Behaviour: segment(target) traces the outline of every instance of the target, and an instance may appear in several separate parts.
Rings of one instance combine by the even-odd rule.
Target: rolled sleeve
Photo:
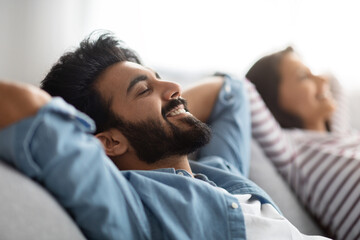
[[[91,119],[71,106],[66,104],[64,101],[59,98],[54,98],[52,101],[39,110],[36,116],[30,117],[23,120],[0,131],[0,156],[6,161],[18,168],[29,177],[35,178],[41,174],[41,167],[34,159],[31,152],[31,147],[36,148],[40,145],[43,144],[41,138],[35,136],[37,130],[44,122],[44,118],[39,116],[50,114],[49,113],[58,115],[65,120],[66,119],[70,121],[82,131],[85,132],[90,133],[95,131],[95,124]],[[56,125],[55,118],[53,120],[49,119],[49,124]],[[42,152],[46,152],[45,148]],[[42,135],[44,132],[40,132]]]
[[[199,151],[198,156],[200,162],[202,158],[213,156],[217,156],[222,158],[230,164],[236,167],[244,176],[248,176],[249,169],[250,153],[251,127],[249,105],[248,98],[245,91],[243,81],[235,79],[225,74],[224,78],[225,80],[208,122],[212,130],[212,138],[209,144],[208,144]]]

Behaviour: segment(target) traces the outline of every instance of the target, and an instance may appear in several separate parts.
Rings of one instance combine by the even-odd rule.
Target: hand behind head
[[[12,124],[25,118],[33,115],[44,105],[51,100],[50,95],[36,87],[29,85],[29,84],[0,81],[0,114],[1,112],[0,121],[0,129],[4,128]]]

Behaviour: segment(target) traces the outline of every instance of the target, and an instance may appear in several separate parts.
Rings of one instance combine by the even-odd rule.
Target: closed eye
[[[142,91],[137,95],[139,96],[143,95],[151,90],[150,88],[146,88],[146,89]]]
[[[311,78],[311,73],[305,72],[299,72],[297,78],[300,80],[305,80]]]
[[[299,78],[299,80],[304,80],[309,78],[309,76],[304,74],[305,75],[300,75]]]

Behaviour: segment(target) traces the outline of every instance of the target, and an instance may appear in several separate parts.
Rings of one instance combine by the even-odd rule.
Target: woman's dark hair
[[[115,117],[110,109],[110,103],[101,97],[100,93],[96,88],[97,79],[102,72],[110,66],[116,63],[124,61],[129,61],[141,64],[139,56],[132,50],[125,45],[125,43],[117,39],[110,32],[94,32],[81,42],[79,47],[74,51],[65,53],[51,69],[45,78],[41,83],[40,87],[53,96],[60,96],[66,101],[74,106],[79,110],[87,114],[95,121],[97,128],[97,133],[113,127]]]
[[[281,79],[280,70],[280,66],[281,62],[285,55],[295,52],[292,47],[288,47],[288,48],[270,55],[263,57],[254,64],[246,74],[246,78],[253,83],[269,109],[282,128],[304,128],[303,122],[300,118],[294,115],[283,110],[280,105],[279,98],[279,86]]]

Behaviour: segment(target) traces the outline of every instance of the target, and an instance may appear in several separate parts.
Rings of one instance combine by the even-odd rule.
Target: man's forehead
[[[97,86],[96,86],[104,97],[108,99],[113,97],[115,93],[116,94],[126,94],[126,90],[131,80],[135,76],[144,71],[148,70],[148,69],[136,63],[125,61],[119,62],[110,66],[98,77]]]
[[[101,77],[106,80],[105,81],[108,79],[120,79],[124,81],[128,80],[129,82],[131,77],[135,75],[139,72],[146,70],[146,68],[139,64],[127,61],[123,61],[114,64],[110,66],[101,74],[100,79]]]

